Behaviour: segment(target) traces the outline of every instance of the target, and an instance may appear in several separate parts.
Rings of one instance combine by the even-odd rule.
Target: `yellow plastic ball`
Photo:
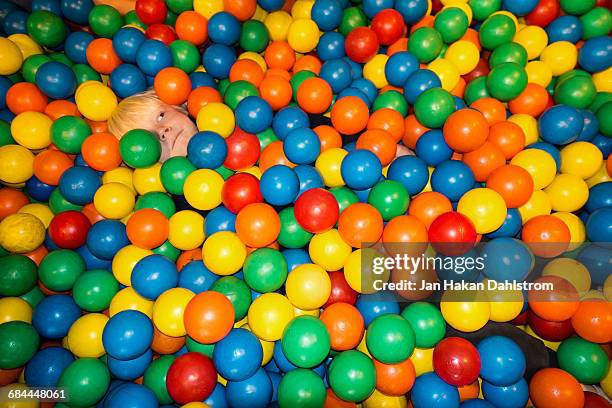
[[[504,200],[498,192],[488,188],[478,188],[469,191],[462,196],[458,203],[457,211],[468,217],[473,223],[478,234],[486,234],[496,230],[504,223],[507,213],[507,209]]]
[[[339,187],[345,185],[344,181],[341,174],[341,162],[348,153],[347,151],[341,148],[332,148],[324,151],[320,154],[315,163],[315,167],[322,176],[325,186],[332,188],[333,187]]]
[[[537,120],[533,117],[526,114],[516,114],[509,117],[507,120],[516,124],[523,130],[525,137],[525,145],[529,145],[537,142],[539,137],[539,133]]]
[[[543,87],[547,87],[551,80],[553,75],[552,70],[547,64],[541,61],[529,61],[525,67],[526,74],[527,72],[528,83],[534,83],[542,86]]]
[[[460,73],[457,67],[450,61],[445,58],[439,58],[431,62],[427,67],[427,69],[431,70],[439,77],[442,84],[442,88],[448,91],[453,90],[459,81],[460,77]]]
[[[248,314],[248,323],[253,333],[259,338],[266,341],[276,341],[281,338],[285,328],[294,317],[293,305],[286,297],[278,293],[265,293],[254,300],[249,309]]]
[[[487,296],[489,300],[490,310],[490,320],[497,322],[507,322],[512,320],[520,314],[524,305],[524,298],[522,292],[517,290],[487,290]],[[483,284],[487,285],[486,279]]]
[[[19,297],[6,297],[4,298],[0,298],[0,324],[1,324],[13,321],[21,321],[31,323],[32,321],[32,308],[29,303]]]
[[[363,408],[404,408],[408,406],[408,402],[405,395],[398,396],[394,396],[386,395],[376,389],[372,393],[362,404]]]
[[[67,336],[67,340],[70,351],[76,356],[80,358],[90,357],[91,358],[98,358],[105,354],[105,350],[102,341],[102,334],[105,326],[109,319],[106,315],[99,313],[90,313],[82,316],[75,321],[70,328]]]
[[[328,299],[331,292],[331,282],[328,274],[321,266],[313,264],[303,264],[293,269],[288,276],[285,285],[287,297],[293,306],[303,309],[313,309],[321,307]]]
[[[17,33],[9,36],[8,35],[8,39],[14,43],[19,48],[22,55],[24,61],[29,57],[33,55],[42,54],[43,50],[38,43],[35,42],[29,35],[21,33]]]
[[[135,189],[140,196],[150,192],[166,192],[161,181],[161,176],[160,174],[162,163],[156,163],[148,167],[135,169],[133,173],[133,184]]]
[[[264,72],[267,70],[267,65],[263,56],[255,52],[251,51],[247,51],[240,54],[237,59],[240,60],[244,59],[248,59],[253,61],[257,63]]]
[[[296,317],[299,316],[304,316],[304,315],[308,316],[319,317],[320,315],[320,309],[305,310],[294,307],[294,313]]]
[[[191,402],[181,406],[181,408],[210,408],[210,405],[207,404],[203,402]]]
[[[410,358],[414,366],[416,375],[419,376],[425,373],[434,371],[433,366],[433,348],[424,348],[426,349],[419,348],[415,348]]]
[[[45,228],[47,228],[54,216],[54,215],[50,208],[46,205],[38,203],[31,203],[27,204],[18,210],[18,213],[25,214],[29,214],[33,215],[40,220],[43,224]]]
[[[348,257],[352,253],[352,248],[341,237],[337,229],[331,229],[323,233],[315,234],[311,239],[309,246],[309,255],[313,262],[328,271],[334,271],[342,269]]]
[[[513,41],[523,46],[527,52],[528,60],[532,60],[536,58],[541,54],[548,44],[548,37],[546,31],[542,28],[535,25],[525,27],[516,33]]]
[[[586,180],[596,174],[603,162],[603,155],[600,149],[592,143],[581,141],[570,143],[561,150],[561,173],[573,174]]]
[[[191,206],[199,210],[210,210],[217,207],[222,202],[221,193],[224,182],[223,177],[216,171],[209,169],[198,169],[187,176],[183,189],[185,198]]]
[[[234,232],[230,231],[219,231],[207,238],[202,248],[202,257],[207,268],[217,275],[230,275],[239,271],[243,265],[247,255],[247,251],[246,246]]]
[[[609,398],[612,398],[612,366],[611,364],[606,375],[603,380],[599,383],[602,389]]]
[[[476,67],[480,58],[480,53],[476,45],[470,41],[465,40],[461,40],[453,43],[449,46],[445,54],[445,59],[451,62],[457,69],[460,75],[464,75],[474,70]]]
[[[578,52],[576,46],[570,42],[566,41],[558,41],[547,46],[542,52],[539,59],[551,68],[553,76],[559,76],[571,70],[576,66],[578,59]]]
[[[556,164],[554,158],[544,150],[531,148],[522,151],[515,155],[511,160],[511,164],[524,168],[532,176],[534,183],[534,190],[542,189],[548,186],[554,179],[556,175]]]
[[[76,92],[75,97],[76,103],[79,111],[87,118],[94,121],[105,121],[110,117],[117,105],[117,97],[111,89],[98,82],[91,84],[91,80],[80,85]]]
[[[238,173],[245,173],[250,174],[256,177],[258,180],[261,179],[262,173],[259,167],[257,166],[253,166],[246,169],[238,171]]]
[[[123,184],[132,190],[135,195],[136,191],[133,184],[133,170],[127,167],[118,167],[104,173],[102,177],[102,183],[106,184],[114,182]]]
[[[317,25],[312,19],[300,18],[293,21],[289,27],[287,35],[287,40],[292,49],[300,53],[307,53],[315,49],[319,41],[319,30]]]
[[[581,297],[591,289],[591,277],[588,268],[577,260],[569,258],[557,258],[548,262],[544,267],[542,271],[542,276],[555,276],[563,278],[570,282],[577,291]]]
[[[132,190],[122,183],[112,182],[107,184],[103,184],[95,193],[93,202],[96,210],[101,215],[106,218],[119,220],[130,214],[134,207],[135,203],[135,197]]]
[[[523,224],[535,217],[541,215],[549,215],[552,210],[552,206],[551,201],[549,195],[542,190],[535,190],[529,200],[524,204],[518,208],[521,218]]]
[[[295,19],[311,19],[311,10],[315,2],[311,0],[297,0],[293,5],[291,9],[291,16]]]
[[[369,61],[364,65],[363,70],[363,77],[371,81],[375,85],[378,90],[388,85],[385,73],[385,66],[388,60],[388,56],[384,54],[378,54]]]
[[[254,15],[252,17],[253,20],[255,20],[259,21],[263,23],[268,14],[268,12],[262,8],[260,7],[262,6],[257,5],[256,8]]]
[[[368,294],[377,292],[376,286],[376,282],[388,282],[390,275],[390,270],[383,268],[382,272],[374,269],[374,258],[381,258],[382,254],[373,248],[363,248],[353,251],[347,258],[344,267],[344,276],[348,284],[351,288],[359,293]]]
[[[442,297],[440,305],[441,312],[445,320],[451,327],[464,332],[473,332],[478,330],[483,327],[489,321],[491,310],[489,302],[487,300],[486,295],[468,291],[446,291]]]
[[[0,181],[5,183],[16,184],[26,182],[33,174],[33,168],[34,156],[31,151],[24,147],[19,145],[6,145],[0,147]]]
[[[608,92],[612,93],[612,67],[610,67],[605,70],[592,74],[592,79],[598,93],[599,92]]]
[[[3,398],[0,404],[0,408],[39,408],[40,404],[38,400],[20,399],[13,399]],[[4,386],[0,389],[0,393],[3,397],[8,395],[11,390],[17,391],[24,392],[31,389],[27,385],[23,383],[19,383],[15,382]],[[22,369],[20,377],[20,381],[24,374]]]
[[[109,308],[109,315],[111,317],[120,312],[126,310],[134,310],[139,311],[151,318],[152,317],[154,302],[143,297],[136,292],[133,288],[128,286],[129,287],[124,288],[117,292],[111,301]]]
[[[578,248],[585,242],[586,236],[586,229],[584,224],[580,218],[574,214],[569,212],[557,212],[551,215],[555,217],[562,220],[566,225],[570,232],[570,246],[568,247],[568,251],[574,250]]]
[[[271,41],[283,41],[287,40],[289,28],[293,20],[291,16],[287,12],[283,11],[274,11],[266,16],[264,20],[264,24],[268,30],[270,37]]]
[[[193,0],[193,9],[200,14],[204,15],[208,21],[214,14],[215,14],[223,11],[224,7],[223,0]]]
[[[30,111],[18,114],[11,123],[11,133],[14,139],[18,144],[31,150],[39,150],[47,147],[51,142],[51,126],[54,122],[48,116],[43,113]]]
[[[589,194],[589,190],[585,181],[577,175],[569,174],[558,174],[544,191],[548,194],[551,200],[552,208],[555,211],[574,212],[581,208],[587,201]]]
[[[22,65],[23,61],[23,56],[18,46],[10,40],[4,37],[0,37],[0,75],[11,75],[19,71]]]
[[[195,295],[192,291],[184,288],[172,288],[161,294],[156,300],[153,307],[153,321],[158,330],[168,336],[177,337],[186,335],[186,330],[184,324],[183,317],[186,306]]]
[[[607,181],[612,181],[612,179],[608,173],[606,164],[604,161],[596,173],[591,177],[586,180],[588,186],[591,188],[596,185]]]
[[[113,258],[112,263],[112,270],[113,274],[119,283],[126,286],[131,286],[131,274],[135,266],[140,260],[149,255],[154,253],[150,250],[141,248],[134,245],[127,245],[119,250]]]
[[[225,104],[218,102],[212,102],[203,107],[199,112],[196,120],[197,126],[200,131],[210,131],[215,132],[225,138],[227,138],[233,132],[235,125],[235,119],[232,110]]]
[[[196,212],[191,210],[183,210],[172,215],[169,219],[169,232],[168,239],[171,245],[178,249],[183,251],[195,249],[203,243],[205,238],[204,227],[204,218]]]
[[[604,283],[604,288],[603,292],[606,300],[608,301],[612,301],[612,274],[611,273],[606,279]]]
[[[0,246],[10,253],[26,253],[32,251],[37,248],[43,243],[45,235],[45,227],[42,222],[35,215],[24,213],[16,213],[8,216],[0,222]]]

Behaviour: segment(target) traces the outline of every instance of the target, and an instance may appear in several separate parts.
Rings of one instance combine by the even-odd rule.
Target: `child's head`
[[[160,161],[164,161],[171,157],[178,156],[186,156],[188,143],[191,138],[198,130],[182,107],[170,105],[160,100],[152,89],[151,90],[125,98],[120,102],[108,121],[108,131],[120,138],[128,131],[134,129],[145,129],[154,133],[158,136],[162,149]]]

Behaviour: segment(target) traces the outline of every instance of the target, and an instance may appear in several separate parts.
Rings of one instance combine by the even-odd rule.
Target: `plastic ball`
[[[535,373],[530,382],[529,391],[530,397],[533,402],[544,407],[551,407],[559,403],[569,407],[579,407],[584,405],[584,392],[581,388],[577,380],[568,373],[558,368],[545,368]]]
[[[522,151],[513,157],[510,164],[524,168],[532,177],[534,186],[534,190],[539,190],[548,186],[553,180],[556,174],[557,167],[552,156],[543,150],[530,148]]]
[[[103,121],[108,119],[117,105],[117,99],[112,90],[96,82],[85,82],[79,86],[76,91],[75,98],[77,106],[80,112],[87,118],[94,121]]]
[[[57,386],[69,388],[68,396],[73,403],[86,405],[91,404],[96,404],[104,395],[110,384],[110,374],[106,365],[101,361],[94,358],[79,358],[71,363],[62,373]]]
[[[202,354],[195,352],[190,352],[178,357],[173,361],[168,370],[166,381],[169,396],[175,401],[181,404],[185,404],[196,401],[201,401],[207,398],[212,392],[216,383],[217,372],[210,358]]]
[[[109,320],[104,329],[102,339],[106,352],[114,358],[122,360],[130,360],[142,355],[149,348],[153,338],[153,325],[147,316],[138,311],[126,310],[115,315]]]
[[[84,214],[74,211],[65,211],[55,216],[49,225],[49,235],[52,241],[60,248],[75,249],[85,244],[87,237],[87,233],[91,226],[90,222]]]
[[[457,406],[459,403],[459,395],[457,388],[445,382],[435,373],[426,373],[417,377],[411,392],[411,400],[415,408],[423,408],[431,406],[446,407]]]
[[[100,358],[104,353],[104,348],[102,338],[104,327],[109,320],[107,316],[99,313],[93,313],[84,315],[75,321],[68,332],[67,339],[67,343],[71,352],[76,356],[80,358],[90,357],[91,358]]]
[[[490,316],[490,305],[484,301],[462,301],[469,299],[469,294],[464,294],[458,299],[451,299],[458,295],[447,292],[450,300],[446,302],[443,295],[441,306],[441,311],[447,323],[452,327],[458,330],[466,332],[472,332],[480,329],[486,324]]]
[[[361,401],[371,394],[375,387],[376,380],[374,363],[364,354],[355,350],[349,350],[338,354],[332,361],[328,370],[329,380],[330,386],[334,393],[344,400],[354,402]]]
[[[31,251],[41,245],[44,240],[45,228],[42,222],[36,216],[29,214],[12,214],[0,221],[0,246],[11,253],[26,253]]]
[[[480,341],[477,347],[482,363],[482,367],[480,373],[484,380],[496,386],[507,386],[516,382],[523,376],[526,365],[525,357],[522,351],[515,342],[506,337],[500,336],[492,336]]]

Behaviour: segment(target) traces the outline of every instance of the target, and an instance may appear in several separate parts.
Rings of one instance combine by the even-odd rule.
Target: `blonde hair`
[[[127,97],[120,102],[109,118],[107,123],[108,127],[108,131],[120,139],[129,130],[142,128],[143,119],[150,115],[152,111],[158,108],[162,102],[156,94],[154,90],[152,89]]]

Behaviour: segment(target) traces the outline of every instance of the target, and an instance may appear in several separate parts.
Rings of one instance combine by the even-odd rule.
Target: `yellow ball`
[[[315,167],[322,176],[324,183],[327,187],[339,187],[345,184],[341,174],[341,164],[343,159],[348,153],[347,151],[341,148],[332,148],[324,151],[320,154],[315,163]]]
[[[612,181],[612,179],[608,173],[607,170],[606,162],[603,162],[602,164],[596,173],[591,177],[586,180],[588,186],[591,188],[596,185],[607,181]]]
[[[593,74],[592,77],[593,82],[596,88],[597,92],[612,92],[612,67],[606,68],[608,69]]]
[[[565,146],[561,151],[561,173],[573,174],[586,180],[596,174],[603,162],[603,155],[600,149],[590,142],[578,141]]]
[[[302,264],[291,271],[287,278],[285,286],[287,297],[294,306],[303,309],[313,309],[321,307],[328,299],[331,292],[331,282],[328,274],[323,268],[318,265],[312,264]]]
[[[311,19],[311,10],[315,2],[311,0],[297,0],[293,5],[291,11],[291,16],[295,19]]]
[[[344,267],[344,276],[349,286],[354,290],[360,293],[367,294],[375,293],[377,290],[375,285],[379,282],[383,283],[388,281],[390,276],[390,271],[384,267],[382,271],[378,271],[373,267],[375,258],[380,258],[384,257],[375,248],[364,248],[353,251],[346,259]]]
[[[223,0],[193,0],[193,9],[200,14],[204,15],[208,20],[215,14],[223,11],[224,7],[223,4]]]
[[[612,275],[609,275],[606,279],[604,283],[604,288],[603,292],[606,300],[608,301],[612,301]]]
[[[320,315],[320,309],[305,310],[294,307],[294,314],[297,318],[297,316],[302,316],[306,315],[308,316],[319,317]]]
[[[602,389],[609,398],[612,398],[612,366],[611,364],[606,375],[603,380],[599,383]]]
[[[257,63],[264,72],[267,70],[267,65],[263,56],[253,51],[242,52],[238,57],[238,60],[247,59],[251,60]]]
[[[548,43],[548,37],[544,29],[535,25],[525,27],[516,33],[513,41],[523,46],[527,52],[528,60],[532,60],[538,57],[546,47]]]
[[[439,77],[442,84],[442,88],[448,91],[450,91],[455,88],[460,78],[460,73],[457,67],[450,61],[445,58],[439,58],[431,62],[427,67],[427,68],[435,73]]]
[[[569,212],[557,212],[551,215],[555,217],[562,220],[566,225],[570,232],[570,245],[568,248],[568,252],[579,248],[586,238],[586,229],[584,224],[580,218],[574,214]]]
[[[21,399],[22,400],[14,399],[11,400],[7,398],[3,398],[0,404],[0,408],[39,408],[40,404],[37,400]],[[12,390],[23,392],[30,389],[25,383],[15,383],[9,384],[2,387],[0,393],[3,397],[8,395],[8,393]],[[20,381],[22,381],[23,373],[23,369],[20,377]]]
[[[79,111],[87,118],[94,121],[105,121],[110,117],[117,105],[117,98],[113,91],[108,87],[98,82],[91,83],[91,80],[80,85],[76,92],[75,97],[76,103]]]
[[[464,75],[470,72],[476,68],[480,57],[480,53],[476,45],[470,41],[465,40],[461,40],[453,43],[449,46],[445,54],[445,59],[451,62],[457,69],[460,75]]]
[[[264,24],[268,30],[270,37],[271,41],[283,41],[287,40],[287,38],[290,26],[293,20],[291,16],[287,12],[283,11],[274,11],[266,16],[264,20]]]
[[[4,37],[0,37],[0,75],[11,75],[19,71],[22,65],[23,61],[23,56],[18,46],[10,40]]]
[[[363,408],[404,408],[408,406],[407,398],[403,395],[399,396],[391,396],[384,394],[376,389],[372,393],[362,404]]]
[[[589,194],[589,190],[585,181],[577,175],[569,174],[558,174],[550,184],[544,191],[548,194],[551,200],[552,208],[554,211],[573,212],[581,208],[587,201]]]
[[[478,330],[483,327],[489,321],[491,310],[490,305],[485,295],[467,291],[453,291],[455,292],[446,291],[443,295],[441,300],[440,307],[444,319],[451,327],[464,332],[473,332]]]
[[[531,148],[522,151],[515,155],[511,160],[511,164],[524,168],[532,176],[534,183],[534,190],[542,189],[548,186],[555,178],[557,169],[555,161],[551,155],[543,150]]]
[[[170,243],[176,248],[183,251],[195,249],[203,243],[205,238],[204,227],[204,218],[196,212],[191,210],[183,210],[172,215],[169,220],[169,234],[168,239]]]
[[[32,308],[29,303],[19,297],[7,297],[3,298],[0,298],[0,324],[15,321],[21,321],[31,323],[32,321]]]
[[[337,229],[331,229],[323,233],[315,234],[311,239],[308,250],[310,257],[314,263],[322,267],[327,271],[334,271],[342,269],[348,257],[352,253],[352,248],[341,237]]]
[[[102,334],[105,326],[109,319],[108,317],[100,313],[90,313],[82,316],[74,322],[70,328],[67,336],[67,340],[70,351],[76,356],[80,358],[90,357],[91,358],[98,358],[105,354],[105,350],[102,341]]]
[[[504,200],[498,192],[488,188],[478,188],[469,191],[462,196],[458,203],[457,211],[468,217],[473,223],[478,234],[486,234],[496,230],[504,223],[507,213],[507,209]]]
[[[107,184],[103,184],[96,192],[94,196],[94,207],[103,217],[111,219],[121,219],[128,215],[133,210],[135,203],[135,197],[132,190],[122,183],[112,182]]]
[[[558,41],[547,46],[542,52],[539,59],[551,68],[553,76],[559,76],[571,70],[576,66],[578,59],[578,52],[576,46],[570,42],[566,41]]]
[[[118,167],[104,173],[102,177],[102,183],[105,184],[111,183],[113,182],[120,183],[126,186],[136,195],[136,191],[133,184],[133,170],[127,167]]]
[[[541,61],[537,60],[528,62],[525,68],[527,75],[529,83],[534,83],[546,88],[552,79],[552,69],[548,65]]]
[[[552,210],[552,206],[551,201],[549,195],[542,190],[535,190],[529,200],[523,205],[518,208],[521,218],[523,224],[535,217],[541,215],[549,215]]]
[[[112,270],[113,274],[119,283],[126,286],[131,286],[131,274],[135,266],[140,260],[149,255],[154,254],[150,250],[141,248],[134,245],[127,245],[119,250],[114,257],[112,261]]]
[[[192,291],[184,288],[172,288],[161,294],[156,300],[153,307],[153,321],[158,330],[168,336],[177,337],[186,335],[186,330],[184,324],[183,317],[186,306],[195,295]]]
[[[162,164],[160,163],[156,163],[148,167],[135,169],[133,173],[133,184],[138,194],[143,195],[150,192],[166,192],[161,181],[160,173]]]
[[[205,402],[191,402],[181,406],[181,408],[210,408],[210,406],[209,405],[204,403]]]
[[[574,259],[568,258],[557,258],[548,262],[544,267],[542,271],[542,276],[555,276],[563,278],[570,282],[577,291],[581,297],[590,290],[591,284],[591,277],[588,269],[580,262]]]
[[[29,35],[21,33],[9,35],[8,39],[14,43],[19,48],[22,55],[24,61],[30,56],[44,53],[43,50],[38,43],[35,42]]]
[[[523,130],[525,137],[525,145],[529,145],[537,142],[539,137],[539,133],[537,120],[533,117],[526,114],[516,114],[509,117],[508,121],[512,122],[518,125]]]
[[[17,115],[11,123],[11,133],[14,139],[18,144],[31,150],[39,150],[47,147],[51,142],[50,130],[53,122],[45,113],[33,112],[24,112]]]
[[[259,338],[266,341],[276,341],[280,339],[285,328],[294,317],[293,305],[286,297],[278,293],[265,293],[254,300],[248,311],[248,319],[249,325],[253,333]]]
[[[45,235],[45,227],[42,222],[35,215],[24,213],[16,213],[8,216],[0,222],[0,246],[9,252],[14,253],[26,253],[32,251],[37,248],[43,243]]]
[[[247,251],[246,246],[234,232],[228,231],[219,231],[207,238],[202,248],[202,257],[207,268],[217,275],[230,275],[239,271],[243,265],[247,255]]]
[[[197,126],[200,131],[210,131],[215,132],[225,138],[231,135],[235,126],[235,119],[232,110],[225,104],[218,102],[212,102],[203,107],[199,112],[196,120]]]
[[[26,182],[33,174],[33,166],[34,156],[31,151],[24,147],[19,145],[6,145],[0,147],[0,181],[5,183],[16,184]]]
[[[517,317],[521,312],[524,305],[524,298],[522,292],[517,290],[487,290],[487,295],[489,300],[490,310],[490,320],[497,322],[507,322]],[[484,283],[487,284],[485,279]]]
[[[134,310],[139,311],[151,318],[152,317],[154,302],[143,297],[136,292],[133,288],[128,286],[115,294],[111,301],[109,308],[109,315],[111,317],[120,312],[126,310]]]
[[[50,208],[46,205],[38,203],[31,203],[26,205],[19,209],[18,213],[25,214],[29,214],[33,215],[40,220],[43,224],[45,228],[47,228],[54,216],[54,215]]]
[[[434,371],[433,366],[433,348],[424,348],[426,349],[419,348],[415,348],[410,358],[414,366],[416,375],[419,376],[425,373]]]
[[[261,179],[262,173],[259,167],[255,166],[252,166],[252,167],[242,170],[238,171],[238,173],[245,173],[250,174],[256,177],[258,180]]]
[[[375,85],[378,90],[388,85],[385,73],[385,66],[388,60],[388,56],[384,54],[378,54],[369,61],[364,65],[363,70],[363,77],[371,81]]]
[[[307,53],[315,49],[319,41],[319,30],[317,24],[312,20],[304,18],[293,20],[289,28],[287,36],[287,40],[292,49],[300,53]]]
[[[188,175],[183,188],[185,198],[191,206],[199,210],[210,210],[217,207],[222,202],[221,193],[224,182],[223,177],[215,171],[210,169],[199,169]]]
[[[253,20],[255,20],[259,21],[263,23],[268,14],[268,12],[262,8],[258,5],[257,4],[256,9],[254,14],[252,17]]]

